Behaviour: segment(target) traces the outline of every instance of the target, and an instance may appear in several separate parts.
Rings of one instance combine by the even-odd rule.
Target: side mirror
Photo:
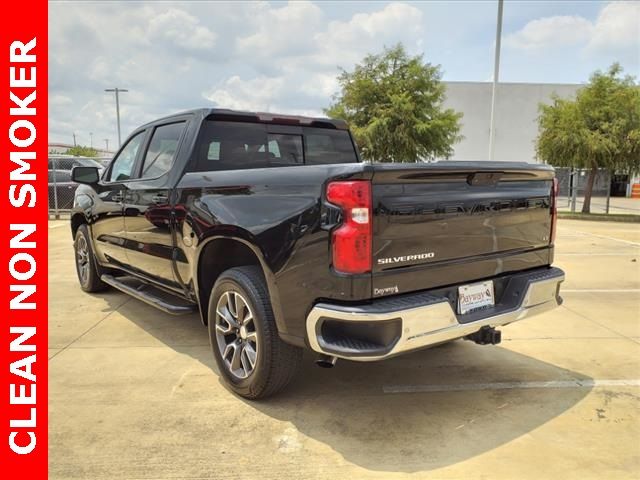
[[[73,182],[90,185],[93,185],[98,183],[100,177],[98,168],[91,166],[77,166],[72,169],[71,177]]]

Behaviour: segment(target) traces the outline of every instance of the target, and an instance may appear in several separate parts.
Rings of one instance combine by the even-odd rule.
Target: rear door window
[[[196,170],[201,171],[229,170],[259,168],[263,168],[269,166],[266,148],[267,136],[265,127],[261,124],[230,122],[219,122],[207,121],[203,126],[200,135],[196,166]]]

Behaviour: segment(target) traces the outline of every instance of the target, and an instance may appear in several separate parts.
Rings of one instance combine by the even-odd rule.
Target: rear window
[[[317,128],[303,128],[305,143],[305,163],[310,164],[354,163],[358,161],[356,156],[354,147],[349,134],[344,130],[333,130]]]
[[[199,139],[194,171],[230,170],[289,166],[308,164],[321,164],[354,163],[358,160],[348,131],[306,127],[293,129],[296,133],[269,133],[269,125],[254,123],[207,121],[203,127]]]

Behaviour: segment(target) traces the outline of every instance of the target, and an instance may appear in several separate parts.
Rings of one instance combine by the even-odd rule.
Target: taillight
[[[558,214],[557,209],[559,186],[557,178],[554,178],[552,183],[551,200],[551,225],[550,240],[550,244],[554,244],[555,240],[556,233],[557,227],[557,220]]]
[[[329,183],[327,187],[327,200],[334,205],[341,207],[343,214],[343,221],[340,226],[334,229],[332,236],[332,246],[333,268],[338,272],[350,274],[359,274],[371,271],[372,258],[371,247],[372,228],[371,185],[369,181],[357,180],[355,181],[338,181]]]

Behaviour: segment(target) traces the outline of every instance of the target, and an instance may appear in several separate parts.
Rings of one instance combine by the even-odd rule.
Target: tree
[[[329,117],[346,119],[364,158],[371,161],[394,162],[413,162],[441,157],[448,158],[453,152],[452,145],[461,139],[459,121],[463,114],[442,107],[446,88],[441,82],[440,68],[423,62],[422,55],[410,57],[402,45],[398,44],[392,48],[385,48],[381,54],[366,56],[361,64],[356,65],[353,72],[342,71],[338,79],[342,91],[333,97],[334,102],[325,112]]]
[[[599,168],[604,168],[613,171],[619,170],[631,173],[640,170],[640,89],[632,76],[622,76],[622,68],[615,62],[606,72],[597,71],[591,76],[588,84],[577,91],[575,101],[553,97],[551,105],[540,104],[539,131],[536,147],[537,157],[547,163],[558,166],[589,169],[582,212],[590,214],[590,205],[594,182]]]
[[[69,148],[66,152],[67,155],[79,156],[90,157],[98,157],[98,151],[94,148],[85,146],[77,145]]]

